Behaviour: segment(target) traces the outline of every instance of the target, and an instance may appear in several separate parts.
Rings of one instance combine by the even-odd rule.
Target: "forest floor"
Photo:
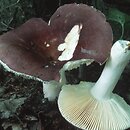
[[[34,80],[35,79],[28,79],[22,76],[17,76],[13,73],[7,71],[5,71],[1,65],[0,72],[0,119],[1,117],[0,124],[0,130],[81,130],[73,126],[64,119],[61,115],[58,108],[57,101],[51,102],[50,102],[46,99],[44,97],[42,86],[42,82]],[[129,81],[130,74],[126,68],[117,86],[114,91],[115,92],[121,96],[126,100],[129,105],[130,103],[130,87],[129,89],[130,79]],[[73,73],[68,71],[68,75],[72,75]],[[90,70],[94,68],[93,67],[88,69]],[[97,75],[95,72],[93,75]],[[87,69],[88,73],[90,72]]]

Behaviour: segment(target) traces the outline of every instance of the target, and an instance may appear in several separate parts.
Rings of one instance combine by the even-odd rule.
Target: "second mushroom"
[[[96,83],[88,82],[81,82],[77,85],[64,85],[59,95],[58,102],[59,109],[63,117],[72,124],[84,130],[122,130],[126,129],[130,127],[130,107],[121,97],[116,94],[112,92],[116,85],[125,67],[128,63],[130,59],[130,42],[128,41],[123,40],[119,40],[112,46],[110,56],[106,63],[106,64],[102,73],[100,77]]]

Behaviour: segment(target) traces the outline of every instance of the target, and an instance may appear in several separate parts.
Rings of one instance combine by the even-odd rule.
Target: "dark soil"
[[[10,72],[5,72],[3,68],[1,68],[0,71],[0,100],[10,100],[17,99],[19,100],[24,97],[25,98],[24,103],[22,103],[19,107],[18,105],[15,112],[13,109],[14,107],[9,106],[11,105],[6,104],[7,108],[8,106],[8,111],[10,111],[10,115],[9,113],[8,117],[3,117],[4,112],[6,113],[6,111],[3,112],[0,112],[0,119],[1,117],[0,124],[0,130],[13,130],[13,125],[18,124],[19,124],[22,129],[23,130],[79,130],[73,126],[66,121],[65,120],[61,115],[58,109],[57,105],[57,101],[53,102],[49,102],[46,98],[45,100],[44,97],[42,89],[42,84],[40,81],[36,81],[32,79],[27,79],[21,76],[17,76],[14,74]],[[2,127],[3,125],[4,127],[4,128]]]

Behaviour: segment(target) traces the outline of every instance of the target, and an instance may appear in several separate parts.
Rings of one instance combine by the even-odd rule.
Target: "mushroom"
[[[122,130],[126,129],[130,127],[130,106],[118,95],[112,92],[118,81],[125,67],[128,63],[130,59],[130,42],[125,40],[119,40],[112,46],[110,56],[106,63],[102,73],[101,75],[96,83],[88,82],[84,82],[82,80],[79,84],[75,85],[64,85],[59,95],[58,102],[59,109],[63,117],[69,122],[75,126],[85,130]]]
[[[67,61],[78,60],[83,59],[85,64],[87,58],[94,60],[101,64],[104,63],[109,55],[113,37],[112,34],[112,30],[110,26],[106,21],[105,16],[99,11],[95,9],[84,4],[67,4],[58,8],[56,12],[52,16],[48,24],[39,18],[33,18],[29,20],[25,23],[19,27],[4,34],[0,38],[0,62],[4,65],[6,64],[10,69],[23,74],[32,76],[48,82],[43,83],[45,89],[46,90],[51,90],[45,88],[46,87],[51,87],[51,80],[52,82],[52,86],[56,86],[53,84],[58,84],[60,77],[59,72],[65,62],[66,63]],[[58,83],[53,82],[54,80]]]

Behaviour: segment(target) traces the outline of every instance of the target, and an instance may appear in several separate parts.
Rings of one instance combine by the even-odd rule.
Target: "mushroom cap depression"
[[[47,45],[43,43],[46,41],[48,41],[48,37],[53,37],[52,36],[50,32],[49,27],[46,22],[39,18],[32,18],[25,23],[19,27],[0,36],[0,60],[4,63],[11,69],[17,72],[20,72],[29,75],[39,78],[43,80],[55,80],[59,79],[58,72],[62,65],[61,64],[57,64],[55,67],[55,62],[53,62],[50,58],[50,57]]]
[[[0,36],[0,60],[12,69],[19,72],[38,77],[44,80],[59,80],[59,75],[58,73],[62,66],[66,61],[72,60],[76,60],[90,58],[100,63],[102,63],[106,60],[109,55],[112,42],[112,31],[110,26],[107,22],[103,14],[95,9],[86,5],[82,4],[70,4],[59,7],[52,16],[50,20],[49,25],[41,19],[35,18],[30,19],[25,23],[19,27]],[[71,52],[71,57],[65,58],[68,52]]]
[[[88,82],[80,82],[80,84],[76,85],[64,85],[59,95],[58,101],[59,109],[63,117],[72,124],[77,127],[86,130],[122,130],[126,129],[130,127],[130,106],[119,96],[115,94],[113,94],[112,98],[107,100],[101,100],[101,101],[94,98],[90,92],[91,87],[95,86],[94,85],[94,83]]]

